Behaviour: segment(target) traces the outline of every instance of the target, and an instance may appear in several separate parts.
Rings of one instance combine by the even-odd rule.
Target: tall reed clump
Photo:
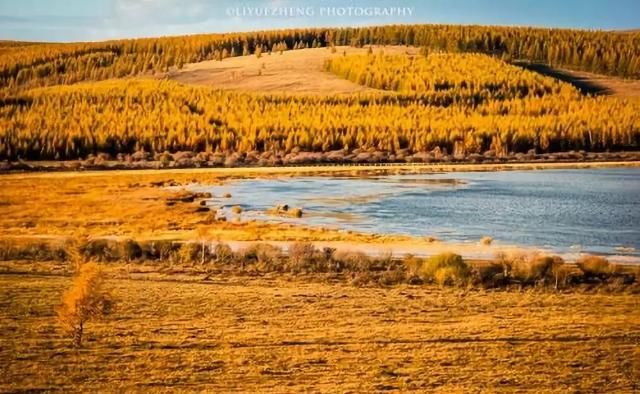
[[[62,305],[56,309],[58,321],[62,328],[72,339],[73,345],[77,347],[81,346],[86,323],[91,320],[101,318],[107,315],[112,311],[113,301],[111,294],[105,289],[104,282],[104,275],[97,263],[89,262],[79,266],[70,288],[62,295]]]

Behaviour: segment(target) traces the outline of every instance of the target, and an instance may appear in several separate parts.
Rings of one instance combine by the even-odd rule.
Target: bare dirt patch
[[[640,97],[640,80],[634,80],[626,79],[610,76],[595,74],[586,72],[568,71],[564,71],[575,78],[603,88],[602,94],[610,95],[620,97]]]
[[[376,90],[348,81],[323,70],[324,61],[332,57],[343,56],[345,52],[349,55],[368,52],[369,48],[336,47],[335,53],[329,48],[317,48],[287,51],[281,53],[275,52],[271,54],[265,52],[259,59],[256,55],[228,58],[222,61],[208,61],[186,65],[182,70],[172,72],[167,75],[168,78],[181,82],[215,87],[224,89],[268,93],[344,94]],[[420,49],[411,47],[390,46],[390,47],[373,47],[376,52],[380,50],[390,54],[418,54]]]
[[[640,97],[640,80],[634,80],[580,71],[574,71],[563,69],[557,69],[544,64],[522,62],[517,64],[520,66],[547,76],[552,77],[571,84],[586,94],[603,95],[622,97]]]

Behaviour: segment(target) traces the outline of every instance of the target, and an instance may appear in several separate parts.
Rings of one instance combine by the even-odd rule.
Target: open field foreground
[[[493,392],[634,392],[640,389],[640,304],[637,295],[559,294],[534,292],[491,292],[403,286],[390,289],[358,288],[336,284],[290,282],[282,279],[252,279],[234,278],[206,283],[117,279],[106,282],[118,302],[114,313],[103,321],[87,324],[84,348],[74,351],[57,327],[53,310],[69,281],[68,277],[0,276],[0,391],[49,390],[107,392],[137,391],[282,392],[370,392],[377,391],[466,392],[470,389]]]

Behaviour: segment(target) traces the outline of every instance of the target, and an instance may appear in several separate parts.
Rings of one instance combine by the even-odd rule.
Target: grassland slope
[[[376,90],[356,84],[325,71],[323,67],[326,60],[348,54],[367,54],[368,48],[335,47],[335,52],[328,48],[313,48],[262,54],[260,58],[255,55],[228,58],[221,61],[210,60],[198,63],[186,64],[182,70],[176,70],[165,75],[170,79],[185,83],[209,86],[224,89],[263,93],[343,94],[348,93],[370,92]],[[399,46],[384,47],[385,53],[402,54],[418,54],[418,48]]]

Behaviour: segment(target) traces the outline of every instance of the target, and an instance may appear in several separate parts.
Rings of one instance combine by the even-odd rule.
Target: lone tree
[[[112,297],[104,288],[104,275],[97,263],[90,262],[81,265],[77,271],[71,286],[63,295],[62,300],[62,305],[56,310],[57,314],[58,320],[64,331],[72,337],[73,345],[77,347],[81,346],[82,342],[84,326],[89,320],[102,318],[110,313],[112,309],[113,303]]]

